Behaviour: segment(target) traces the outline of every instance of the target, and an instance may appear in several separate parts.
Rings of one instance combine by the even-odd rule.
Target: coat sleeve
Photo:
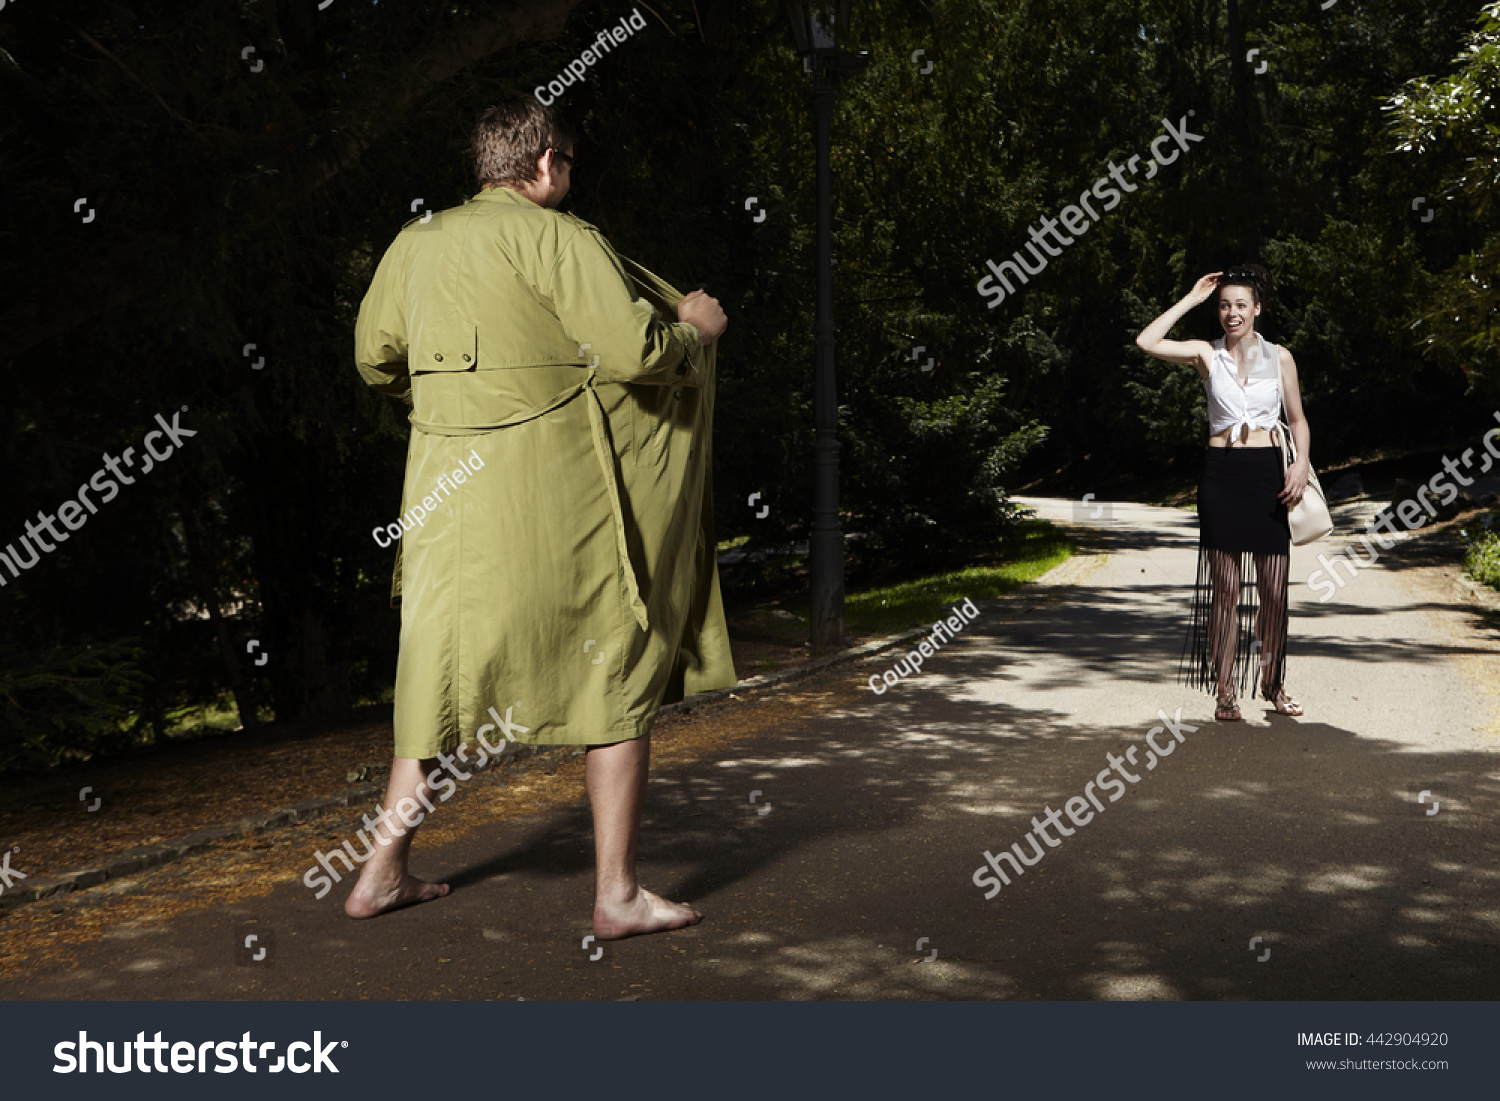
[[[636,289],[614,251],[597,231],[588,226],[572,234],[560,250],[546,291],[569,338],[591,345],[591,354],[599,356],[597,378],[603,382],[700,387],[706,375],[703,341],[696,327],[664,317]]]
[[[411,384],[407,360],[408,345],[403,275],[401,271],[402,237],[398,236],[383,256],[360,308],[355,331],[356,365],[366,383],[374,389],[401,398],[409,407],[412,403]]]

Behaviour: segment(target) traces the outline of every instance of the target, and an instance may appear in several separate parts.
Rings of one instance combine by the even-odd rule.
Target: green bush
[[[140,696],[150,679],[138,668],[142,652],[137,638],[125,638],[98,645],[63,646],[29,653],[0,640],[0,772],[44,769],[67,760],[86,759],[94,753],[116,751],[137,740],[130,717],[140,709]]]
[[[1462,530],[1460,534],[1466,544],[1465,561],[1465,571],[1475,580],[1494,588],[1500,589],[1500,513],[1492,511],[1480,517],[1475,524]]]

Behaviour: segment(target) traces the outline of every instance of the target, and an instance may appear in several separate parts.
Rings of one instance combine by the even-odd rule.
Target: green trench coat
[[[360,311],[356,331],[356,365],[368,384],[413,406],[392,599],[402,611],[394,719],[396,756],[426,759],[463,743],[603,744],[645,735],[661,703],[736,683],[717,575],[710,479],[715,355],[691,325],[675,321],[679,291],[615,252],[592,225],[495,187],[455,207],[406,225],[382,258]]]

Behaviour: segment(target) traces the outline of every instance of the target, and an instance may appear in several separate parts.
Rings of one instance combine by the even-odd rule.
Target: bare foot
[[[638,888],[635,898],[626,902],[612,903],[596,902],[593,918],[594,933],[602,941],[674,929],[696,924],[702,920],[702,914],[686,904],[670,902],[643,888]]]
[[[367,884],[362,876],[346,901],[344,909],[347,915],[353,918],[369,918],[396,909],[446,896],[450,890],[449,884],[425,881],[407,874],[394,883]]]

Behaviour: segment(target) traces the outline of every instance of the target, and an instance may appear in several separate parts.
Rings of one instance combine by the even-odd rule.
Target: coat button
[[[463,354],[462,358],[464,362],[471,362],[471,356],[467,354]]]
[[[681,400],[683,392],[680,388],[673,391],[673,396],[674,400]]]
[[[440,354],[434,354],[434,360],[440,363],[443,359],[443,356]]]

